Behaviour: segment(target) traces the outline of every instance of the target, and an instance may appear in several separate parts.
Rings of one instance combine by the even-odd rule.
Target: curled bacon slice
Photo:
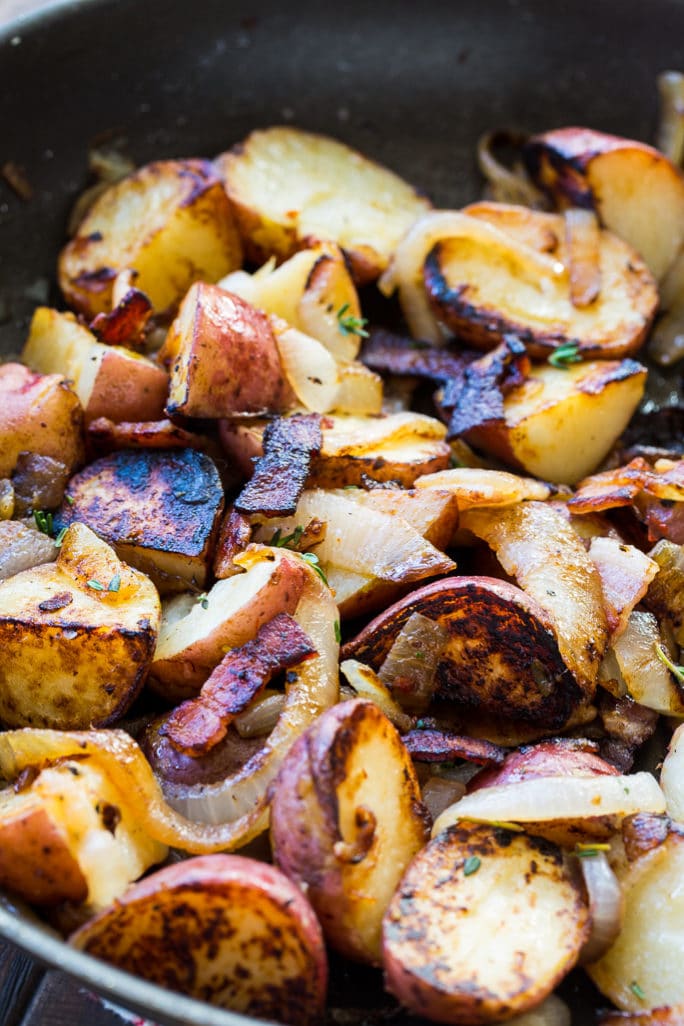
[[[153,311],[152,303],[146,294],[135,288],[129,288],[121,300],[110,313],[98,313],[89,326],[99,341],[109,345],[118,345],[136,348],[145,327]]]
[[[442,409],[451,415],[449,424],[448,439],[467,436],[469,432],[485,424],[498,423],[503,424],[505,419],[503,401],[505,395],[511,388],[524,382],[529,372],[530,362],[524,344],[514,336],[507,336],[502,344],[483,357],[469,364],[458,377],[451,378],[446,385],[441,403]]]
[[[317,413],[276,419],[265,429],[263,437],[263,456],[257,460],[253,476],[243,489],[234,504],[238,512],[247,514],[262,513],[268,516],[286,516],[294,513],[310,472],[313,458],[320,454],[322,443],[321,418]]]
[[[422,762],[440,763],[459,759],[483,765],[501,765],[507,752],[501,747],[486,740],[457,735],[449,732],[435,729],[417,729],[409,732],[403,736],[402,740],[413,759]]]
[[[288,614],[282,612],[262,627],[254,639],[228,653],[206,681],[198,697],[184,702],[170,714],[163,728],[163,732],[176,748],[189,755],[204,755],[222,740],[232,719],[247,706],[256,695],[263,690],[277,671],[288,668],[315,654],[316,650],[308,636]]]

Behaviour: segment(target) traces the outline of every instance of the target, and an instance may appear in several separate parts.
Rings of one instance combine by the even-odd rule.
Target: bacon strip
[[[513,336],[508,336],[502,344],[485,356],[469,364],[458,377],[452,378],[447,382],[441,405],[445,412],[450,413],[448,439],[466,437],[470,431],[486,424],[498,423],[503,424],[505,420],[503,402],[504,396],[512,388],[524,382],[529,371],[530,363],[524,344]]]
[[[506,754],[504,749],[488,741],[454,734],[436,729],[418,729],[409,732],[402,737],[403,742],[413,759],[423,762],[447,762],[459,759],[483,765],[502,765]]]
[[[598,537],[591,540],[589,554],[600,575],[604,604],[611,642],[615,640],[626,628],[629,615],[646,593],[659,568],[657,563],[635,547],[608,537]]]
[[[313,458],[320,454],[322,443],[321,417],[317,413],[277,419],[270,423],[263,435],[263,456],[257,460],[253,477],[244,487],[234,504],[234,509],[241,513],[252,514],[259,513],[272,517],[293,515],[295,511],[310,472]]]
[[[104,416],[91,422],[87,430],[88,440],[93,450],[99,454],[105,454],[122,449],[167,449],[190,448],[203,452],[210,448],[210,444],[205,437],[186,430],[166,419],[156,421],[115,423]]]
[[[456,353],[394,334],[382,329],[375,329],[364,346],[361,356],[362,362],[368,367],[378,373],[423,378],[439,383],[444,383],[451,378],[459,377],[467,365],[482,354],[475,351],[466,350]]]
[[[252,533],[252,525],[249,518],[232,508],[224,518],[220,529],[214,561],[214,573],[217,579],[224,579],[240,572],[240,568],[233,563],[234,557],[244,550],[251,541]]]
[[[629,506],[642,489],[647,476],[650,472],[650,465],[642,458],[636,458],[625,466],[593,475],[580,482],[576,494],[566,503],[573,514],[593,513],[623,506]]]
[[[90,330],[95,334],[99,341],[108,345],[119,345],[134,344],[139,341],[145,327],[153,311],[152,303],[145,293],[135,288],[130,288],[114,309],[108,313],[98,313],[89,326]]]
[[[289,668],[316,654],[316,650],[308,636],[288,614],[281,613],[262,627],[254,639],[228,653],[206,681],[198,697],[182,703],[169,716],[161,730],[177,749],[191,756],[203,756],[225,737],[229,724],[266,686],[277,671]]]

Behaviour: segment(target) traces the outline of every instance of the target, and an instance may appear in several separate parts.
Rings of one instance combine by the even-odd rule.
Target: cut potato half
[[[483,221],[503,236],[506,245],[496,246],[474,234],[441,239],[428,254],[424,268],[425,284],[435,315],[459,337],[476,346],[491,350],[510,332],[523,341],[531,354],[544,357],[564,343],[574,343],[584,356],[618,357],[633,353],[643,344],[658,307],[657,287],[644,261],[632,247],[606,231],[601,232],[599,258],[601,289],[594,302],[580,306],[573,305],[568,271],[570,260],[562,216],[483,202],[466,207],[464,213],[476,222]],[[528,249],[558,264],[543,273],[529,263]],[[541,247],[539,235],[545,236]]]
[[[246,140],[217,158],[215,165],[233,205],[249,259],[259,264],[273,254],[280,259],[288,257],[309,240],[337,242],[348,255],[356,281],[367,282],[376,278],[386,266],[399,240],[415,219],[430,208],[430,203],[394,173],[368,159],[336,140],[289,127],[273,127],[251,133]]]
[[[589,931],[588,911],[579,886],[565,866],[561,850],[541,839],[488,826],[458,825],[437,836],[411,863],[387,911],[383,926],[383,951],[386,986],[415,1015],[440,1022],[474,1026],[497,1022],[538,1005],[574,965]]]
[[[175,308],[192,283],[198,280],[214,282],[242,264],[242,251],[230,204],[220,182],[207,162],[198,160],[154,162],[143,167],[105,191],[95,202],[79,225],[76,236],[67,244],[60,255],[58,273],[60,286],[69,304],[89,318],[112,309],[112,289],[118,272],[131,268],[137,272],[136,287],[147,295],[158,313]]]

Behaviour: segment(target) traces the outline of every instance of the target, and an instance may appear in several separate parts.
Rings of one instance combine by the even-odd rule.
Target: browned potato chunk
[[[304,889],[332,946],[352,958],[380,964],[381,920],[404,869],[427,840],[427,818],[420,801],[420,790],[412,763],[394,727],[373,703],[358,699],[329,709],[294,745],[281,768],[274,791],[271,813],[272,840],[275,858],[281,869]]]
[[[159,871],[130,889],[122,899],[77,931],[70,939],[74,946],[143,978],[219,1006],[255,1017],[308,1026],[322,1015],[327,982],[327,964],[319,925],[305,898],[289,880],[271,866],[241,856],[215,855],[194,858]]]
[[[369,160],[338,141],[290,127],[273,127],[251,133],[246,140],[218,158],[215,163],[234,207],[249,259],[259,264],[273,254],[280,259],[288,257],[309,240],[337,242],[348,255],[357,282],[367,282],[376,278],[386,266],[399,240],[415,219],[430,208],[430,203],[394,173]]]
[[[466,207],[463,213],[492,227],[499,238],[495,240],[466,235],[443,239],[435,245],[425,261],[425,284],[435,313],[456,335],[476,346],[489,349],[500,343],[509,331],[521,339],[532,354],[545,357],[564,342],[576,343],[582,355],[608,357],[632,354],[643,344],[658,307],[657,287],[645,263],[629,245],[607,232],[601,232],[600,249],[601,292],[590,305],[579,307],[572,304],[568,271],[569,260],[563,217],[506,205],[482,203]],[[540,258],[549,262],[546,271],[538,266]]]
[[[275,338],[265,315],[240,298],[212,285],[198,283],[188,290],[161,355],[171,359],[171,379],[167,413],[194,417],[220,417],[282,411],[292,396],[283,374]]]
[[[386,913],[383,926],[383,950],[386,986],[412,1013],[440,1022],[476,1026],[498,1021],[536,1006],[573,967],[589,931],[588,911],[579,886],[565,866],[561,850],[543,840],[487,826],[455,826],[434,839],[409,867]]]
[[[157,162],[147,165],[108,189],[98,198],[79,225],[77,234],[62,251],[59,261],[59,282],[66,299],[73,307],[90,318],[112,309],[112,287],[118,272],[129,268],[137,271],[136,287],[148,295],[155,309],[160,312],[176,306],[192,283],[198,280],[215,281],[241,264],[242,254],[230,204],[221,185],[208,163],[198,160]]]
[[[27,570],[0,583],[0,646],[5,654],[0,667],[0,718],[8,727],[43,726],[65,729],[107,725],[121,716],[137,697],[151,663],[160,615],[158,593],[147,577],[122,563],[112,549],[81,524],[73,524],[65,535],[57,561]]]
[[[149,575],[162,594],[186,590],[189,584],[204,588],[223,507],[223,490],[217,469],[209,457],[190,449],[174,451],[120,451],[93,463],[71,479],[56,524],[63,527],[77,521],[85,524],[115,549],[120,559]]]
[[[83,408],[87,425],[100,416],[115,421],[157,420],[162,416],[168,390],[168,376],[163,369],[146,358],[118,346],[111,346],[98,342],[92,333],[71,316],[42,306],[34,314],[29,337],[22,353],[22,359],[33,368],[46,374],[61,373],[70,380]]]
[[[8,363],[0,366],[0,477],[12,476],[20,452],[27,451],[59,459],[71,469],[83,460],[82,411],[78,399],[61,374],[43,374],[35,373],[18,363]]]
[[[684,181],[681,171],[663,153],[643,143],[584,128],[571,127],[551,131],[532,138],[526,148],[526,163],[533,177],[559,205],[594,206],[604,226],[637,249],[656,278],[660,279],[671,265],[684,239]]]

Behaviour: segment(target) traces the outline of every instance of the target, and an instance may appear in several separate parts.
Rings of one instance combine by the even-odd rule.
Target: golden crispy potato
[[[568,251],[563,217],[522,208],[481,202],[463,209],[468,217],[492,227],[498,237],[496,241],[465,234],[437,242],[426,259],[424,270],[426,288],[436,316],[461,338],[478,347],[490,349],[501,342],[507,333],[514,333],[533,355],[544,357],[564,343],[575,343],[583,356],[618,357],[634,353],[644,341],[659,305],[656,285],[646,265],[633,248],[604,230],[600,237],[601,291],[591,304],[579,307],[571,302]],[[549,264],[545,273],[531,254],[540,254]],[[540,229],[545,243],[540,247]]]
[[[127,808],[125,797],[92,759],[62,761],[42,769],[26,790],[7,789],[0,794],[0,880],[27,900],[50,903],[63,900],[86,902],[91,913],[99,911],[124,893],[127,887],[147,869],[166,858],[167,848],[147,835]]]
[[[244,240],[248,259],[259,264],[273,254],[280,259],[286,258],[310,240],[335,242],[346,252],[356,281],[364,283],[375,279],[386,266],[398,241],[416,218],[430,208],[430,203],[394,173],[369,160],[337,140],[289,127],[273,127],[251,133],[246,140],[217,158],[215,166],[234,206],[239,227]]]
[[[85,524],[116,551],[120,559],[148,574],[162,595],[187,590],[188,585],[204,588],[223,509],[223,488],[216,466],[209,457],[190,449],[172,451],[119,451],[96,461],[71,479],[56,523],[59,528],[77,521]]]
[[[136,287],[148,295],[156,311],[166,311],[177,306],[190,285],[197,280],[215,281],[242,264],[242,251],[230,204],[220,183],[207,162],[196,160],[154,162],[143,167],[108,189],[97,199],[80,224],[76,235],[61,252],[58,268],[59,284],[68,303],[89,318],[112,309],[112,286],[118,272],[129,268],[137,272]]]
[[[437,836],[412,862],[389,906],[383,924],[383,950],[386,987],[415,1014],[438,1022],[474,1025],[495,1022],[536,1006],[573,967],[589,931],[588,910],[579,885],[565,866],[561,850],[541,839],[488,826],[458,825]]]
[[[207,595],[182,595],[169,600],[164,607],[157,645],[151,670],[151,685],[170,700],[178,700],[194,696],[229,648],[237,647],[254,638],[262,625],[281,612],[294,613],[305,582],[306,568],[302,560],[287,550],[264,548],[247,571],[216,582]]]
[[[190,288],[171,327],[160,357],[171,361],[171,377],[167,413],[195,417],[223,417],[282,411],[293,397],[285,378],[274,335],[265,315],[240,298],[216,286],[198,283]]]
[[[77,397],[69,387],[64,375],[55,373],[38,374],[17,363],[0,364],[0,477],[10,477],[15,468],[19,454],[26,451],[58,459],[71,469],[83,461],[82,410]]]
[[[150,981],[219,1006],[260,1018],[309,1026],[322,1016],[327,982],[327,964],[320,929],[313,912],[301,892],[274,867],[241,856],[213,855],[194,858],[158,871],[129,890],[122,899],[73,934],[69,941],[77,948]]]
[[[65,535],[57,562],[29,569],[0,583],[0,645],[5,655],[0,668],[0,718],[8,727],[43,726],[68,729],[109,724],[125,713],[139,693],[151,663],[160,615],[159,595],[149,579],[120,561],[113,550],[82,524],[73,524]]]
[[[353,361],[348,363],[340,363],[338,367],[339,385],[333,408],[338,413],[353,415],[375,416],[381,414],[383,403],[383,382],[380,376],[367,368],[364,364],[358,361]]]
[[[525,160],[532,177],[561,206],[594,206],[604,226],[637,249],[656,278],[660,279],[670,267],[684,239],[684,179],[680,170],[663,153],[643,143],[584,128],[573,127],[553,130],[531,138],[525,149]]]
[[[467,441],[479,449],[525,472],[551,482],[573,484],[596,469],[625,429],[643,396],[646,382],[647,368],[633,360],[582,362],[559,368],[546,364],[533,366],[526,381],[510,390],[503,399],[504,423],[490,421],[468,431]]]
[[[587,967],[587,971],[600,991],[622,1010],[635,1012],[684,1003],[684,978],[681,971],[681,955],[684,945],[684,891],[681,884],[684,871],[684,836],[677,830],[669,833],[665,841],[632,862],[616,865],[616,873],[622,886],[625,905],[623,926],[617,940],[600,960]]]
[[[87,424],[101,416],[114,421],[134,421],[157,420],[162,416],[168,390],[168,376],[163,369],[144,357],[118,346],[111,346],[98,342],[93,335],[70,314],[61,313],[53,309],[40,306],[34,314],[28,339],[22,353],[22,359],[31,367],[44,373],[61,373],[73,383],[73,388],[81,403]]]
[[[373,703],[358,699],[338,705],[325,713],[295,742],[281,768],[275,784],[271,809],[271,836],[276,862],[285,873],[305,890],[330,944],[350,958],[381,964],[381,920],[404,870],[427,840],[427,817],[420,801],[420,790],[413,765],[394,727]]]

